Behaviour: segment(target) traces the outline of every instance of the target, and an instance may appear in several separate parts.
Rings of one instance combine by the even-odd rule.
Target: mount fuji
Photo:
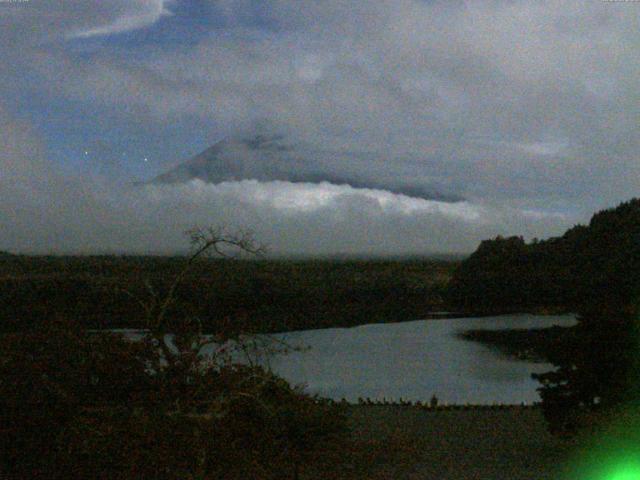
[[[391,172],[389,164],[378,156],[364,153],[347,153],[327,150],[289,142],[284,135],[258,133],[250,135],[239,135],[222,140],[198,154],[151,180],[149,184],[170,184],[185,183],[195,179],[214,184],[247,180],[256,180],[262,182],[278,181],[319,184],[325,182],[337,185],[348,185],[354,188],[380,190],[421,199],[452,203],[465,200],[461,196],[444,191],[432,182],[426,175],[422,177],[410,169],[394,162],[394,168]]]

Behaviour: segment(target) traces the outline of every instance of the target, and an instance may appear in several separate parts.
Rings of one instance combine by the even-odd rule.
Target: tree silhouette
[[[579,225],[568,230],[563,236],[526,244],[521,237],[501,238],[482,242],[478,249],[455,272],[449,286],[448,297],[454,306],[473,311],[498,313],[552,308],[578,313],[578,325],[562,336],[548,352],[550,362],[556,367],[554,371],[533,376],[541,383],[540,391],[543,408],[551,430],[568,433],[579,427],[581,414],[609,410],[615,406],[638,398],[638,341],[638,300],[640,296],[640,199],[633,199],[614,208],[595,213],[587,226]]]
[[[45,319],[29,330],[0,335],[0,472],[20,478],[265,478],[296,478],[302,470],[324,468],[317,459],[332,460],[333,477],[319,475],[315,478],[340,478],[340,456],[350,449],[345,416],[330,402],[311,397],[260,366],[240,363],[228,354],[228,349],[243,346],[243,337],[234,333],[233,343],[227,330],[203,337],[197,318],[181,318],[171,309],[176,288],[193,263],[209,252],[228,256],[240,252],[254,255],[264,251],[246,231],[230,235],[219,229],[197,229],[189,232],[192,248],[183,268],[163,294],[148,285],[149,297],[137,298],[147,313],[147,329],[138,333],[143,339],[134,342],[115,332],[89,331],[70,319]],[[211,346],[211,356],[204,356],[202,347]]]

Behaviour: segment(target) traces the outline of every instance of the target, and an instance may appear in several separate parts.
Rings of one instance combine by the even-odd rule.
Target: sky
[[[638,195],[639,186],[640,62],[640,3],[608,1],[485,1],[368,0],[364,2],[325,0],[0,0],[0,250],[29,253],[173,253],[187,247],[183,232],[194,225],[252,229],[274,254],[328,254],[389,255],[472,252],[483,238],[512,235],[546,238],[588,221],[592,213]],[[370,181],[351,186],[323,181],[302,183],[246,177],[215,184],[195,180],[177,185],[140,185],[220,141],[267,124],[286,134],[286,141],[304,153],[302,162],[333,179],[347,172]],[[418,198],[389,191],[385,188],[403,179],[441,191],[458,201]],[[309,153],[330,152],[330,164]]]

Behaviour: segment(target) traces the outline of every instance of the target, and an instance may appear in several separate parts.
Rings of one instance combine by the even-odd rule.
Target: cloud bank
[[[0,141],[5,147],[0,154],[0,219],[0,249],[30,253],[173,253],[183,251],[187,246],[183,232],[193,226],[226,225],[231,229],[248,227],[254,229],[259,240],[269,245],[272,255],[328,255],[339,254],[374,255],[467,252],[475,248],[478,237],[491,236],[508,231],[534,236],[560,225],[566,220],[560,217],[505,208],[500,209],[463,202],[449,203],[413,198],[384,191],[338,186],[327,183],[313,184],[251,181],[229,182],[213,185],[197,180],[177,185],[149,185],[140,189],[131,185],[115,185],[99,178],[71,177],[59,173],[47,160],[34,132],[26,126],[12,120],[0,112]]]
[[[181,246],[180,230],[194,223],[226,223],[253,227],[270,243],[286,251],[341,252],[469,251],[485,236],[519,234],[547,237],[588,219],[591,212],[638,195],[640,137],[636,133],[640,112],[637,93],[640,6],[629,2],[515,2],[503,0],[454,2],[411,0],[358,2],[298,0],[221,0],[200,2],[208,23],[182,44],[171,39],[117,44],[122,32],[142,34],[160,23],[170,32],[187,2],[151,0],[107,0],[99,2],[41,0],[16,5],[0,3],[0,51],[8,68],[0,72],[0,102],[14,119],[4,121],[1,173],[4,218],[10,223],[0,238],[9,248],[41,250],[132,249],[167,250]],[[466,199],[456,211],[438,202],[416,204],[401,195],[326,185],[241,182],[211,186],[198,183],[133,190],[87,176],[72,178],[53,165],[43,131],[54,126],[22,118],[31,107],[33,117],[46,118],[46,108],[31,106],[34,97],[72,125],[85,122],[80,112],[92,112],[97,136],[118,121],[172,134],[173,130],[198,131],[209,144],[265,118],[280,124],[296,141],[335,153],[340,167],[385,178],[399,174],[424,185],[437,185]],[[180,159],[164,158],[150,178]],[[198,148],[185,144],[183,159],[195,154]],[[29,235],[36,224],[42,235]]]
[[[11,46],[35,45],[52,42],[62,39],[79,37],[85,38],[97,35],[107,35],[126,32],[151,25],[170,12],[168,0],[102,0],[98,2],[89,2],[82,0],[33,0],[25,2],[3,2],[0,6],[0,25],[3,29],[2,38],[12,38],[19,42]]]
[[[258,28],[250,22],[257,8],[255,2],[212,2],[213,8],[226,19],[223,26],[188,50],[167,52],[153,51],[133,62],[105,50],[86,62],[72,62],[61,52],[41,57],[39,64],[58,89],[74,101],[95,101],[164,123],[191,116],[211,119],[231,130],[260,118],[271,118],[283,123],[301,139],[331,148],[375,152],[386,157],[388,171],[412,164],[414,171],[453,186],[462,196],[505,200],[522,199],[558,207],[596,193],[602,199],[597,206],[613,201],[612,183],[616,199],[636,193],[638,140],[629,134],[638,117],[638,107],[632,102],[638,70],[635,29],[639,9],[605,2],[426,2],[411,0],[353,3],[273,0],[261,3],[260,12],[270,29]]]

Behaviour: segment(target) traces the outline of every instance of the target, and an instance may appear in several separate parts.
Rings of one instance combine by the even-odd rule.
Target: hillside
[[[613,308],[626,304],[640,289],[640,199],[633,199],[614,208],[601,211],[594,215],[588,225],[578,225],[568,230],[563,236],[527,243],[520,237],[498,238],[483,241],[475,252],[456,269],[449,284],[447,295],[451,304],[468,312],[485,313],[498,313],[514,311],[546,311],[550,310],[573,311],[600,308],[604,302]]]

